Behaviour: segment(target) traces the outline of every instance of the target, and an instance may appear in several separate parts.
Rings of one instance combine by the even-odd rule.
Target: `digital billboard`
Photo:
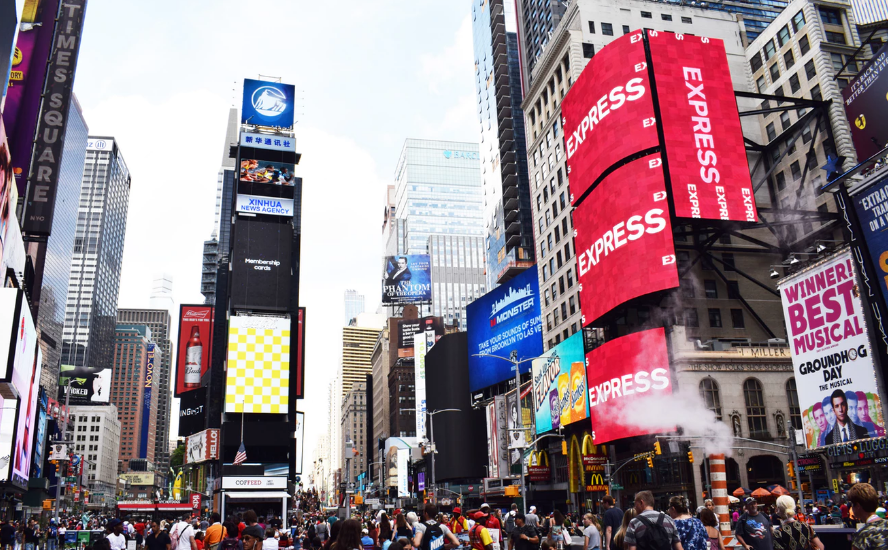
[[[7,240],[7,234],[11,223],[15,223],[15,210],[18,198],[18,192],[13,172],[12,159],[4,125],[0,117],[0,259],[4,256],[3,250]],[[2,286],[2,275],[5,275],[5,271],[0,273],[0,286]]]
[[[24,295],[22,291],[15,288],[6,288],[0,287],[0,380],[11,380],[12,371],[8,368],[14,364],[15,348],[19,324],[19,317],[17,313]]]
[[[888,177],[884,177],[865,189],[855,194],[852,198],[853,204],[861,226],[869,256],[878,273],[878,283],[881,288],[883,299],[888,300]]]
[[[486,408],[486,417],[489,463],[488,477],[495,478],[509,476],[509,460],[507,428],[507,420],[506,399],[504,395],[496,395]]]
[[[189,464],[199,463],[211,460],[218,460],[220,457],[220,429],[207,429],[191,435],[186,438],[184,463]]]
[[[138,447],[139,451],[139,458],[148,458],[148,453],[150,426],[150,422],[152,415],[151,407],[153,388],[155,384],[154,379],[157,352],[155,343],[149,343],[146,347],[146,357],[145,374],[141,383],[143,396],[142,397],[142,411],[140,431],[140,438]]]
[[[626,335],[610,341],[586,354],[589,414],[591,419],[593,442],[597,444],[634,436],[674,431],[675,425],[657,427],[636,425],[627,419],[629,412],[645,405],[642,401],[648,397],[671,395],[673,390],[664,328],[658,328]]]
[[[863,306],[859,296],[854,262],[850,251],[844,251],[782,280],[778,285],[782,301],[806,443],[808,449],[885,435],[884,420],[881,415],[871,343],[867,334]]]
[[[596,180],[612,165],[638,152],[659,145],[642,32],[637,31],[614,40],[593,56],[562,101],[562,111],[565,146],[572,203],[576,204]]]
[[[756,206],[736,100],[723,41],[718,39],[668,32],[648,31],[648,39],[666,156],[676,217],[753,222],[757,220]]]
[[[295,469],[294,473],[298,475],[302,474],[304,449],[304,430],[305,414],[301,412],[296,412],[296,424],[294,433],[295,455]]]
[[[31,467],[31,478],[37,478],[43,477],[43,466],[45,455],[48,414],[48,395],[41,389],[38,399],[38,413],[36,433],[36,439],[34,443],[33,459]]]
[[[409,338],[413,345],[416,416],[416,429],[417,437],[425,437],[426,431],[426,413],[427,409],[426,388],[426,367],[425,362],[426,356],[435,344],[444,334],[444,325],[442,317],[426,317],[418,320],[418,328],[416,332],[411,332]],[[403,323],[412,323],[413,320],[403,320],[398,322],[399,330],[399,357],[402,338],[401,328]],[[408,337],[405,333],[403,337],[406,341]]]
[[[293,229],[290,223],[269,222],[250,219],[238,219],[234,229],[231,263],[232,268],[231,297],[231,307],[235,309],[254,309],[276,311],[286,311],[290,308],[291,259],[293,236]]]
[[[260,183],[289,186],[293,186],[295,181],[295,164],[283,162],[272,161],[253,159],[241,159],[239,180],[242,182],[253,183]]]
[[[228,362],[226,375],[225,412],[240,413],[261,413],[284,414],[288,413],[289,393],[291,320],[287,318],[261,316],[232,316],[229,325]]]
[[[70,365],[61,365],[59,381],[62,390],[59,397],[60,401],[64,401],[66,392],[70,391],[70,405],[106,404],[110,402],[110,394],[113,372],[113,368],[77,367]],[[74,380],[69,387],[67,386],[69,379]]]
[[[431,289],[430,260],[429,255],[403,255],[384,257],[382,304],[397,305],[431,301],[432,294]]]
[[[289,217],[293,217],[294,213],[294,199],[271,197],[266,197],[243,194],[238,194],[236,202],[236,211],[240,213],[271,215]]]
[[[888,126],[885,122],[886,96],[888,96],[888,44],[884,44],[870,61],[864,65],[854,80],[842,90],[843,100],[853,142],[859,161],[863,161],[879,152],[888,142]]]
[[[493,357],[479,357],[475,354],[488,354],[508,358],[513,356],[519,361],[541,356],[543,349],[537,269],[528,269],[511,280],[472,302],[466,307],[469,357],[469,373],[470,391],[474,392],[515,377],[514,367],[510,361]],[[518,365],[522,373],[531,371],[531,362],[527,361]]]
[[[294,399],[302,399],[304,396],[305,355],[306,315],[306,309],[303,307],[297,309],[297,319],[296,336],[297,344],[295,360],[291,363],[296,366],[291,369],[295,372],[296,384]]]
[[[243,98],[241,114],[241,123],[251,125],[286,128],[291,128],[294,123],[294,108],[295,86],[278,82],[263,81],[251,79],[244,79]]]
[[[11,479],[10,475],[12,463],[10,459],[14,454],[13,447],[13,442],[16,432],[18,409],[18,399],[7,399],[0,396],[0,481],[7,481]]]
[[[536,434],[542,434],[576,422],[588,418],[584,345],[582,330],[542,354],[545,359],[537,359],[532,362],[532,391],[536,430]]]
[[[180,396],[179,420],[178,437],[187,437],[200,431],[206,428],[206,417],[207,391],[205,386],[185,393]]]
[[[10,209],[5,227],[0,227],[0,231],[5,232],[2,249],[2,259],[0,259],[0,286],[15,286],[19,289],[23,284],[23,280],[26,261],[26,255],[22,233],[13,209]],[[12,270],[11,275],[8,270]],[[11,281],[7,280],[11,276]]]
[[[679,285],[671,224],[660,155],[650,155],[633,161],[608,174],[595,188],[587,201],[582,202],[573,213],[578,267],[578,279],[581,285],[580,304],[586,326],[615,307],[633,298],[657,291],[675,287]]]
[[[32,327],[32,340],[27,335],[17,343],[17,364],[19,355],[23,356],[22,362],[17,365],[13,378],[15,384],[19,367],[24,370],[21,380],[25,385],[14,384],[19,395],[19,411],[17,423],[17,432],[12,463],[12,480],[26,487],[30,476],[33,446],[37,430],[38,410],[38,400],[40,385],[40,375],[42,368],[42,351],[36,341],[36,331]],[[25,304],[22,309],[31,311]]]
[[[178,397],[185,393],[203,387],[203,380],[212,363],[212,340],[214,324],[214,310],[213,306],[193,304],[181,304],[179,315],[174,395]]]

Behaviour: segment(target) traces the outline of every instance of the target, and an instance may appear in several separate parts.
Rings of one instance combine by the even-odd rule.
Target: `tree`
[[[184,461],[185,445],[180,445],[170,454],[170,465],[172,468],[181,467]]]

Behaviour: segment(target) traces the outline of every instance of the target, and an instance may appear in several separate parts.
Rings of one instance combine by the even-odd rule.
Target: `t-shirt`
[[[109,541],[111,550],[126,550],[126,539],[123,535],[111,534],[106,537]]]
[[[750,517],[748,513],[744,513],[739,519],[735,529],[735,535],[742,537],[746,544],[750,546],[755,550],[772,550],[771,524],[767,517],[763,514],[759,513]]]
[[[537,529],[530,525],[526,524],[521,527],[516,526],[509,536],[514,543],[513,548],[516,550],[538,550],[540,544],[539,542],[535,543],[521,538],[522,533],[531,539],[539,536]]]
[[[417,522],[414,526],[415,534],[424,534],[427,526],[422,522]],[[448,538],[448,534],[452,533],[446,524],[438,524],[442,531],[446,540]]]
[[[595,525],[590,525],[584,528],[583,533],[584,537],[588,538],[588,545],[585,550],[590,550],[601,547],[601,537],[599,532]]]
[[[162,532],[150,534],[146,539],[147,550],[166,550],[166,546],[172,542],[166,531],[160,531]]]
[[[684,550],[708,550],[707,542],[709,538],[705,527],[699,519],[695,518],[679,519],[673,520]]]
[[[190,541],[194,534],[193,528],[188,524],[184,522],[180,522],[172,528],[171,533],[176,532],[178,535],[178,545],[172,550],[191,550],[191,545]],[[116,550],[113,547],[112,550]]]
[[[624,544],[631,546],[636,546],[638,541],[646,531],[647,527],[637,516],[630,523],[627,528],[624,539]],[[668,536],[672,545],[680,541],[674,524],[672,520],[668,515],[662,514],[664,517],[662,525]],[[647,510],[640,514],[654,524],[658,522],[661,513],[654,510]]]
[[[817,536],[807,524],[797,521],[786,521],[775,528],[773,532],[774,546],[775,550],[788,550],[807,549],[810,545],[810,540]]]
[[[532,513],[525,514],[525,523],[536,528],[540,527],[539,526],[539,518],[536,514]]]
[[[616,507],[612,507],[604,513],[604,528],[611,527],[611,537],[615,536],[617,532],[620,528],[622,523],[623,511]]]
[[[868,550],[883,549],[888,547],[888,520],[884,519],[878,519],[873,521],[869,521],[854,535],[852,547],[858,550]]]
[[[469,531],[469,535],[472,548],[476,550],[484,550],[487,545],[493,544],[493,541],[487,528],[481,525],[476,525]]]
[[[211,546],[220,542],[225,535],[226,531],[224,527],[218,522],[210,526],[205,532],[205,536],[204,541],[207,546]]]
[[[134,524],[134,527],[135,531],[141,535],[144,535],[145,527],[146,529],[146,524],[142,522],[141,522]]]
[[[35,544],[39,542],[39,538],[37,528],[25,527],[24,532],[24,542],[27,543],[35,543]]]
[[[361,540],[362,545],[364,550],[373,550],[374,546],[374,539],[368,535],[364,535]]]

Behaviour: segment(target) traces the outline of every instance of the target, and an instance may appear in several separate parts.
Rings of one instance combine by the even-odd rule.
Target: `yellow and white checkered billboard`
[[[245,413],[287,413],[289,393],[291,320],[286,318],[267,317],[235,316],[230,319],[225,401],[225,412]]]

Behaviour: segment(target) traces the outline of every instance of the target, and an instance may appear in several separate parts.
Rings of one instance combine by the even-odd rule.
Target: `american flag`
[[[233,462],[233,465],[239,465],[243,463],[247,460],[247,456],[245,448],[242,441]]]

